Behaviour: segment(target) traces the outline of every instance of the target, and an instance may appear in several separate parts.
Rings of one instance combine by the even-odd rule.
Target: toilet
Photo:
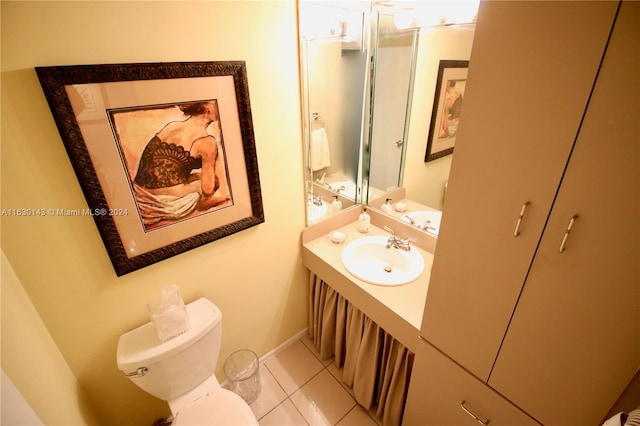
[[[221,387],[214,374],[221,346],[222,314],[214,304],[204,297],[186,305],[190,326],[189,330],[165,342],[161,342],[157,335],[154,323],[150,322],[120,336],[117,348],[117,366],[127,377],[146,392],[160,399],[167,401],[174,418],[172,425],[258,425],[257,419],[247,403],[238,395]]]

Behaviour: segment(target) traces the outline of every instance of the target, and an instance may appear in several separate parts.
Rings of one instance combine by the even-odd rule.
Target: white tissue
[[[177,285],[170,285],[162,289],[161,297],[148,303],[147,306],[151,320],[154,322],[159,339],[163,342],[167,341],[185,332],[189,329],[189,322],[185,304],[180,296]]]

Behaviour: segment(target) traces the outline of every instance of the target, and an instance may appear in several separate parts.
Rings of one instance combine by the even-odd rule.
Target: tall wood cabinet
[[[620,6],[618,2],[489,2],[481,3],[461,123],[449,184],[449,188],[421,330],[426,353],[436,350],[464,371],[543,424],[598,424],[640,365],[640,51],[640,2],[624,1]],[[429,424],[434,422],[420,405],[420,394],[429,379],[429,366],[420,365],[422,355],[418,352],[405,415],[406,424]],[[460,411],[459,400],[452,410]]]

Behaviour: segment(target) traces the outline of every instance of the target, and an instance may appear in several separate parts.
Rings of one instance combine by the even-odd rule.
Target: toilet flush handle
[[[125,376],[129,378],[139,378],[145,376],[148,371],[148,368],[146,367],[139,367],[135,372],[129,373],[125,373]]]

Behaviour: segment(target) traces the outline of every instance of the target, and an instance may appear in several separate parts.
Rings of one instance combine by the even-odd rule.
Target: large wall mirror
[[[419,28],[408,28],[399,20],[394,8],[386,5],[380,5],[373,8],[372,23],[372,36],[370,42],[372,52],[369,112],[370,121],[363,151],[363,186],[369,189],[363,192],[363,202],[373,205],[377,200],[386,199],[389,192],[395,192],[402,184],[408,137],[410,109],[418,44]]]
[[[368,29],[369,9],[363,2],[321,2],[301,1],[298,9],[302,82],[304,143],[307,225],[328,217],[333,213],[362,201],[358,189],[360,158],[363,131],[362,127],[366,109],[365,104],[369,65]]]
[[[472,47],[478,1],[437,2],[403,1],[351,1],[329,2],[300,1],[299,6],[306,164],[308,224],[329,216],[338,209],[362,202],[437,237],[455,143],[460,107],[463,103],[467,69]]]

